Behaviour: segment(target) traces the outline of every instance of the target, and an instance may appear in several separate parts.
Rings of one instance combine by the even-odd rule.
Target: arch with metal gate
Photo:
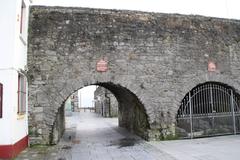
[[[231,87],[227,85],[221,83],[213,82],[209,82],[198,85],[194,88],[188,93],[187,93],[182,101],[177,113],[177,117],[176,134],[181,138],[188,138],[201,137],[222,135],[229,134],[235,134],[240,133],[240,95]]]

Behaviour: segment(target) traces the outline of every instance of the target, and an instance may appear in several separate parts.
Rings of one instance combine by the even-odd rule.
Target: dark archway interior
[[[112,92],[113,94],[116,98],[118,102],[118,107],[119,105],[118,111],[119,127],[121,127],[125,128],[129,131],[134,133],[147,140],[148,138],[148,131],[150,128],[150,126],[148,122],[148,117],[145,110],[143,105],[134,93],[133,93],[126,88],[123,87],[109,82],[110,83],[101,83],[91,84],[93,85],[97,85],[105,88]],[[65,127],[64,122],[64,106],[65,100],[62,105],[58,110],[58,112],[54,123],[52,129],[50,136],[50,144],[54,144],[58,142],[59,138],[60,139],[64,132]],[[74,90],[73,93],[75,92]]]

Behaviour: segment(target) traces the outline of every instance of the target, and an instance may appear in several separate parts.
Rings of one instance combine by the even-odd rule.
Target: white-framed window
[[[18,114],[24,114],[26,111],[26,77],[22,74],[19,73],[18,76]]]
[[[2,118],[3,104],[3,86],[0,82],[0,118]]]
[[[20,38],[24,44],[25,45],[26,45],[27,31],[27,21],[26,23],[27,19],[26,9],[26,5],[24,1],[25,0],[22,0],[21,8],[20,19],[19,18],[20,24],[20,32],[19,30],[20,34]]]

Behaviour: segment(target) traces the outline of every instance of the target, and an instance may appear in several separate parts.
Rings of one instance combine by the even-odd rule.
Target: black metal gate
[[[219,83],[213,82],[207,82],[196,87],[191,90],[184,98],[178,111],[177,116],[176,134],[181,138],[191,138],[198,137],[213,136],[229,134],[236,134],[240,132],[240,111],[239,107],[240,101],[240,95],[235,92],[233,88]]]

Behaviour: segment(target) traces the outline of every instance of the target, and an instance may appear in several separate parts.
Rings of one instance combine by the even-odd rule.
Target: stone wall
[[[111,93],[106,95],[109,97],[110,101],[110,117],[118,117],[118,102],[114,95]]]
[[[113,94],[109,91],[106,89],[102,87],[98,87],[95,91],[94,93],[95,105],[95,112],[99,114],[104,117],[117,117],[118,115],[118,104],[117,100]]]
[[[33,6],[31,9],[29,26],[28,65],[30,128],[34,130],[34,136],[38,135],[43,142],[48,142],[59,108],[68,96],[82,87],[94,84],[102,86],[110,90],[115,96],[119,103],[121,125],[149,139],[161,139],[175,134],[176,113],[186,93],[199,84],[209,81],[221,82],[235,88],[238,92],[240,88],[240,22],[236,20],[231,20],[197,16],[192,16],[131,11],[105,10],[98,9],[47,7]],[[108,62],[108,70],[104,72],[97,72],[96,63],[102,59]],[[211,60],[217,66],[216,71],[208,72],[208,64]]]

